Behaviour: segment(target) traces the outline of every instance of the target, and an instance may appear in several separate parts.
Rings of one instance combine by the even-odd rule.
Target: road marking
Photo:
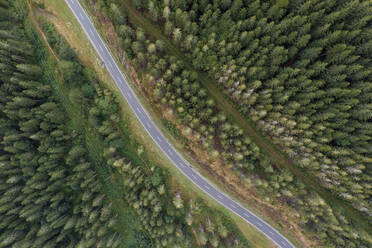
[[[219,194],[216,196],[221,199],[223,199],[223,196]]]
[[[248,218],[252,218],[250,217],[252,216],[246,213],[243,214]]]
[[[159,136],[156,136],[156,138],[160,143],[161,141],[161,140]]]
[[[274,234],[270,229],[269,232],[271,235],[275,235]]]
[[[89,27],[88,30],[91,35],[94,35],[94,33],[91,27]]]
[[[109,59],[108,63],[111,68],[113,68],[113,65]]]
[[[173,153],[171,149],[168,149],[168,151],[172,156],[173,154]]]
[[[137,105],[136,107],[137,111],[141,113],[141,111],[139,107]]]
[[[83,18],[84,20],[84,17],[82,13],[83,12],[78,12],[82,20]]]
[[[256,222],[256,226],[257,225],[260,227],[264,226],[259,222]]]
[[[198,178],[193,174],[190,175],[196,180]]]
[[[102,52],[104,52],[103,48],[100,46],[102,45],[98,45],[98,49]]]
[[[125,84],[125,81],[123,81],[121,73],[119,77],[119,81],[121,84]]]
[[[205,188],[209,190],[211,188],[207,185],[204,185]]]
[[[233,204],[231,203],[229,204],[232,208],[236,208],[237,207]]]
[[[128,98],[131,99],[132,99],[131,93],[128,93]]]
[[[150,123],[147,121],[146,120],[146,125],[149,127],[151,127]]]

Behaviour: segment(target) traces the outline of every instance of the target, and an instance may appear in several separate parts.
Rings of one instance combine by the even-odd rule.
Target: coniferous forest
[[[224,166],[238,172],[242,179],[270,203],[286,205],[298,214],[298,223],[329,247],[370,247],[372,243],[371,230],[372,122],[372,73],[371,69],[372,35],[372,6],[370,1],[356,0],[351,1],[335,0],[273,0],[269,1],[251,0],[160,0],[86,0],[93,6],[98,6],[99,10],[113,22],[121,47],[135,68],[143,70],[147,73],[147,88],[151,88],[153,98],[160,104],[174,110],[179,122],[188,127],[189,131],[202,147],[209,149],[210,153],[224,161]],[[284,167],[262,148],[229,113],[234,111],[255,127],[263,136],[267,136],[275,147],[291,162],[290,166]],[[234,110],[227,110],[212,91],[217,90],[227,98]],[[298,173],[311,179],[304,182]]]
[[[24,0],[0,1],[0,247],[24,248],[55,247],[121,247],[140,248],[163,247],[252,247],[239,230],[225,215],[211,209],[199,198],[185,198],[179,189],[175,194],[168,181],[168,171],[151,164],[138,151],[139,144],[130,135],[123,119],[119,114],[120,105],[112,92],[101,84],[92,71],[79,62],[74,51],[66,41],[46,19],[35,20]],[[45,33],[45,41],[39,32]]]
[[[319,247],[367,248],[372,246],[372,62],[372,2],[366,0],[81,0],[106,23],[112,24],[118,40],[117,48],[125,52],[123,61],[141,76],[139,82],[153,104],[175,116],[174,124],[163,120],[180,140],[183,136],[192,137],[200,149],[208,151],[209,156],[221,162],[221,166],[238,176],[242,185],[267,204],[291,212],[295,226]],[[41,7],[40,1],[0,0],[0,247],[25,248],[54,247],[122,247],[126,248],[177,247],[254,247],[229,217],[175,185],[167,169],[153,163],[131,132],[121,113],[121,103],[116,93],[100,81],[94,71],[80,61],[76,52],[45,16],[35,17],[33,10]],[[277,223],[282,232],[287,228]]]
[[[316,175],[324,186],[351,203],[359,211],[371,215],[371,156],[372,150],[371,141],[372,99],[370,58],[371,50],[371,3],[367,1],[214,1],[213,5],[203,1],[199,4],[192,4],[192,1],[175,1],[172,5],[164,7],[163,12],[165,32],[186,51],[195,68],[208,72],[234,102],[241,113],[251,119],[274,139],[299,166]]]
[[[109,247],[118,247],[122,236],[114,230],[117,217],[113,210],[112,205],[105,201],[105,196],[102,192],[102,185],[88,157],[81,135],[72,133],[67,128],[66,114],[52,92],[52,86],[48,84],[33,48],[31,44],[25,36],[25,32],[31,32],[30,24],[26,22],[24,27],[22,20],[22,15],[16,16],[20,13],[9,10],[10,6],[6,1],[0,1],[0,11],[9,15],[0,22],[0,122],[0,183],[1,187],[0,206],[0,247],[88,247],[92,246]],[[15,2],[19,8],[25,8],[21,2]]]

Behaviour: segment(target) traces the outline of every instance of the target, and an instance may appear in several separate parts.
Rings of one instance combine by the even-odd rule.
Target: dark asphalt
[[[89,18],[80,4],[77,0],[65,0],[82,27],[87,36],[104,63],[111,76],[140,122],[153,140],[173,163],[185,176],[202,190],[219,203],[237,215],[256,228],[280,247],[283,248],[292,248],[296,247],[293,245],[275,229],[248,210],[217,189],[215,186],[210,183],[191,167],[191,166],[175,149],[158,129],[145,110],[127,82],[125,75],[121,72]]]

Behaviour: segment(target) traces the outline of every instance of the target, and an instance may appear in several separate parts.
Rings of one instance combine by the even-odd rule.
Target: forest
[[[130,136],[129,131],[119,111],[120,106],[114,94],[99,81],[94,72],[79,61],[75,52],[46,18],[34,18],[24,0],[0,1],[0,217],[0,247],[24,248],[29,247],[125,247],[133,248],[170,247],[252,247],[228,217],[216,210],[209,208],[201,198],[187,197],[180,191],[175,192],[168,182],[168,171],[150,163],[139,149],[140,145]]]
[[[68,247],[86,247],[92,244],[109,247],[118,247],[121,237],[114,229],[117,217],[112,208],[112,204],[108,204],[102,191],[102,184],[95,179],[97,175],[88,157],[81,135],[72,133],[68,130],[64,112],[43,75],[42,69],[38,64],[38,59],[34,52],[31,43],[25,38],[25,32],[30,32],[30,24],[22,25],[22,19],[17,19],[14,15],[10,15],[9,20],[2,20],[0,34],[1,57],[0,110],[0,144],[1,196],[0,247],[54,247],[58,244]],[[2,0],[1,9],[5,12],[8,5]],[[17,21],[17,26],[12,25],[13,21]]]
[[[371,39],[370,35],[371,4],[367,1],[292,1],[285,7],[285,1],[270,1],[274,4],[247,1],[246,5],[241,1],[223,1],[219,4],[199,6],[176,1],[163,11],[164,32],[168,35],[186,51],[195,68],[208,72],[234,102],[241,113],[248,117],[273,138],[296,163],[318,177],[323,185],[351,203],[356,209],[369,215],[371,214],[371,130],[372,108],[371,102],[370,63]]]
[[[195,1],[189,0],[141,1],[119,0],[86,0],[93,5],[97,3],[102,13],[110,18],[120,39],[120,45],[135,68],[146,71],[153,98],[163,105],[173,109],[179,122],[187,126],[195,139],[214,156],[222,158],[225,166],[239,172],[242,179],[257,190],[269,203],[286,205],[298,213],[298,223],[328,247],[369,247],[372,242],[370,230],[371,203],[372,129],[371,44],[371,29],[372,7],[370,1],[314,0],[287,0],[270,1],[248,0]],[[318,190],[303,181],[289,167],[283,168],[252,139],[221,105],[202,80],[203,73],[207,74],[218,90],[222,92],[244,119],[251,122],[283,152],[293,164],[310,177],[315,178]],[[134,18],[128,18],[135,10],[147,23],[141,23]],[[331,202],[327,195],[336,196],[337,202]],[[158,30],[165,38],[159,40]]]

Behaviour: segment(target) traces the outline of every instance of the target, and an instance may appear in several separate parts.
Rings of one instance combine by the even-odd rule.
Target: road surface
[[[207,194],[219,203],[237,215],[256,228],[280,247],[283,248],[295,248],[292,244],[276,230],[264,221],[223,193],[210,183],[191,167],[191,165],[180,155],[159,130],[148,114],[145,110],[129,85],[125,76],[120,70],[89,18],[80,4],[77,0],[64,0],[68,5],[79,22],[90,41],[101,58],[120,91],[139,120],[147,132],[153,140],[172,162],[185,176]]]

